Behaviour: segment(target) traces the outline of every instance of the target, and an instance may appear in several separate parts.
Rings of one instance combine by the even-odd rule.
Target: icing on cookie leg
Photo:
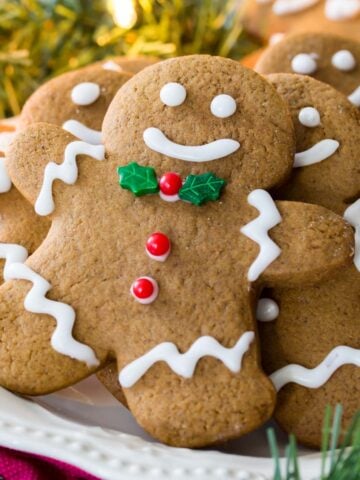
[[[84,362],[90,367],[97,366],[99,362],[96,357],[94,352],[90,347],[75,340],[72,335],[72,331],[75,321],[75,313],[72,307],[64,303],[47,299],[45,295],[51,289],[51,285],[42,277],[24,263],[28,256],[27,250],[20,245],[0,243],[0,258],[5,258],[4,277],[5,280],[24,280],[32,282],[33,286],[26,296],[24,302],[25,309],[30,312],[50,315],[56,320],[57,325],[51,339],[51,344],[55,351],[79,361]]]
[[[67,145],[65,149],[63,163],[59,165],[53,162],[48,163],[45,169],[43,183],[39,194],[35,204],[35,210],[38,215],[47,215],[53,212],[55,207],[52,194],[52,185],[55,179],[59,179],[66,183],[72,185],[77,181],[78,171],[76,160],[77,155],[87,155],[97,160],[104,160],[105,150],[103,145],[91,145],[85,142],[79,141],[74,141]]]
[[[197,339],[192,345],[186,353],[180,353],[174,343],[168,342],[161,343],[145,354],[141,357],[133,361],[122,369],[119,376],[119,382],[122,387],[129,388],[133,386],[155,363],[163,361],[177,374],[185,378],[192,378],[198,361],[203,357],[208,356],[213,357],[223,362],[226,367],[234,373],[240,372],[243,356],[248,350],[255,337],[254,332],[245,332],[236,343],[234,347],[230,348],[223,347],[217,340],[210,336],[204,336]]]
[[[250,193],[248,197],[248,203],[257,209],[261,213],[257,218],[241,228],[240,232],[260,245],[260,251],[257,257],[250,267],[248,273],[248,280],[252,282],[257,280],[263,271],[281,254],[281,250],[271,239],[268,234],[269,230],[281,222],[281,217],[269,193],[263,190],[258,189]]]
[[[360,350],[346,346],[338,346],[331,351],[327,356],[317,367],[310,369],[294,364],[288,365],[274,372],[270,377],[277,391],[284,387],[287,383],[295,383],[310,388],[319,388],[327,382],[337,369],[344,365],[354,365],[360,367]]]

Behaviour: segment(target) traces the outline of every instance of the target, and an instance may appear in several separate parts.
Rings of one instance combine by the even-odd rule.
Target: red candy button
[[[146,252],[149,257],[157,261],[161,261],[162,262],[166,260],[170,252],[171,244],[169,238],[164,234],[160,232],[156,232],[151,235],[148,239],[146,243]]]
[[[146,304],[150,304],[155,300],[158,295],[158,285],[156,281],[150,277],[141,277],[136,279],[131,286],[130,291],[132,295],[139,303]]]
[[[163,199],[170,201],[174,201],[178,199],[177,195],[182,186],[182,180],[180,175],[174,172],[168,172],[161,176],[159,183],[160,193]]]

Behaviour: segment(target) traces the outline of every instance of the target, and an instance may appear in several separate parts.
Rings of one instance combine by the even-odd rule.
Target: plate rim
[[[104,480],[145,480],[149,479],[166,480],[170,478],[202,480],[233,480],[271,480],[273,472],[273,462],[268,458],[243,456],[213,451],[202,451],[171,447],[157,443],[150,443],[138,436],[92,426],[84,426],[70,420],[61,418],[30,399],[18,396],[0,387],[0,445],[25,452],[46,456],[70,464]],[[300,462],[304,480],[314,479],[314,473],[320,468],[320,454],[315,453],[301,457]]]

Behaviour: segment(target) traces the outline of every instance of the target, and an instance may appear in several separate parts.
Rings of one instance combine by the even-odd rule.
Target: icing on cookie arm
[[[75,313],[72,307],[66,304],[45,298],[46,293],[51,289],[51,285],[42,277],[24,263],[27,258],[28,254],[26,249],[20,245],[0,243],[0,258],[5,258],[4,277],[5,280],[24,280],[32,282],[33,286],[26,296],[24,302],[24,306],[26,310],[33,313],[46,314],[51,315],[56,321],[57,325],[51,339],[51,345],[57,352],[70,357],[79,361],[84,362],[90,367],[96,367],[99,363],[94,352],[90,347],[75,340],[72,335],[72,331],[75,320]]]
[[[68,144],[65,149],[63,164],[57,164],[53,162],[48,163],[45,168],[43,182],[41,189],[35,204],[35,210],[38,215],[47,215],[53,212],[55,207],[52,192],[52,186],[55,179],[61,180],[65,183],[71,185],[76,182],[78,175],[78,169],[76,161],[77,155],[86,155],[98,160],[104,160],[105,150],[104,145],[91,145],[85,142],[79,141],[75,141]]]
[[[248,203],[254,207],[259,211],[260,215],[254,220],[242,227],[240,231],[246,236],[258,244],[260,248],[260,252],[250,267],[248,273],[248,280],[252,282],[257,280],[267,267],[281,254],[281,250],[269,236],[268,231],[280,223],[282,219],[273,200],[267,191],[259,189],[251,192],[248,196]]]
[[[243,356],[248,350],[255,337],[254,332],[249,331],[244,333],[237,342],[234,347],[230,348],[223,347],[217,340],[210,336],[203,336],[197,339],[185,353],[180,353],[174,343],[168,342],[161,343],[123,368],[120,373],[119,378],[120,385],[125,388],[131,388],[155,363],[163,361],[177,374],[185,378],[192,378],[198,361],[203,357],[210,356],[223,362],[226,367],[231,371],[235,373],[240,372]]]

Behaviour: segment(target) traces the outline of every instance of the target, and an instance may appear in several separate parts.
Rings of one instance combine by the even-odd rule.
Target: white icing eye
[[[301,53],[292,58],[291,65],[292,69],[295,73],[307,75],[314,73],[317,69],[316,54],[309,54]]]
[[[237,106],[234,98],[229,95],[225,94],[221,94],[214,97],[211,103],[210,109],[213,115],[219,118],[226,118],[232,116],[236,111]]]
[[[178,83],[173,82],[169,82],[163,86],[160,92],[160,98],[162,103],[170,107],[174,107],[179,106],[184,103],[187,94],[184,86]]]
[[[298,118],[301,124],[307,127],[312,128],[316,127],[320,125],[320,114],[318,110],[312,107],[306,107],[301,109],[299,113]]]
[[[71,94],[71,98],[74,104],[82,106],[90,105],[96,101],[100,95],[100,88],[98,84],[90,82],[84,82],[75,86],[72,90]]]
[[[356,65],[356,61],[352,53],[348,50],[340,50],[333,55],[332,58],[331,62],[333,66],[339,70],[344,71],[350,71],[354,69]]]

